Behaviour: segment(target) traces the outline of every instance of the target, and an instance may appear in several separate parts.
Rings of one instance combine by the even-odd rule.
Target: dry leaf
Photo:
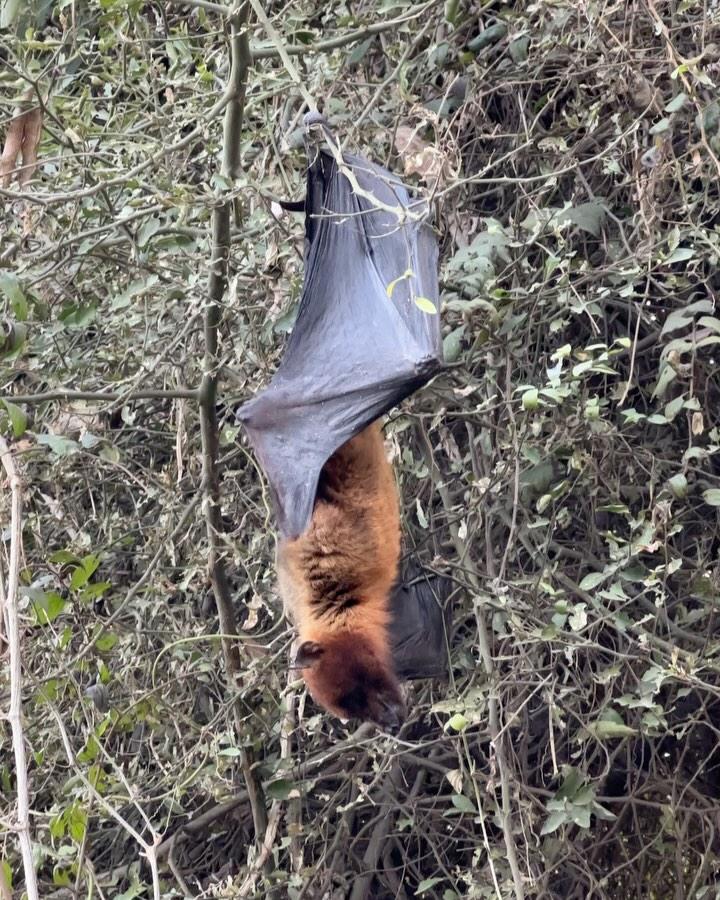
[[[701,435],[704,430],[704,421],[702,412],[698,411],[694,411],[692,415],[691,426],[691,430],[693,435]]]
[[[75,406],[71,404],[65,409],[59,410],[56,416],[48,423],[47,428],[50,434],[76,439],[89,430],[102,430],[102,424],[98,412],[81,405]]]
[[[442,172],[445,165],[445,157],[439,148],[429,145],[417,135],[417,129],[406,126],[399,126],[396,131],[395,138],[395,147],[404,164],[405,175],[417,174],[427,181],[434,181],[438,179]]]
[[[638,111],[652,107],[656,113],[662,109],[662,96],[659,90],[653,87],[641,73],[635,72],[629,77],[627,85],[627,93],[631,103]]]
[[[0,184],[5,187],[9,186],[12,172],[19,167],[18,180],[21,187],[30,180],[37,166],[39,144],[42,131],[42,109],[37,106],[18,114],[10,121],[5,138],[5,142],[0,160]],[[19,161],[20,156],[22,160],[22,168]]]
[[[445,776],[457,794],[462,794],[463,780],[462,772],[458,769],[446,771]]]

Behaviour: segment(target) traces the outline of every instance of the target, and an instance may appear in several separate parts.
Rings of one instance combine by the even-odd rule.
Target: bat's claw
[[[303,121],[304,126],[306,130],[319,125],[329,130],[329,125],[328,121],[323,114],[316,110],[312,110],[305,114]]]

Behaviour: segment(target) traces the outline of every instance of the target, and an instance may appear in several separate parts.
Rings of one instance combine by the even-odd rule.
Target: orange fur
[[[380,424],[374,423],[339,449],[326,463],[320,478],[313,515],[307,530],[296,539],[279,543],[278,568],[280,589],[286,608],[298,627],[301,643],[297,659],[315,701],[340,717],[370,719],[388,727],[398,726],[403,710],[402,699],[393,669],[388,631],[390,595],[397,573],[400,544],[398,497],[393,472],[386,458]]]

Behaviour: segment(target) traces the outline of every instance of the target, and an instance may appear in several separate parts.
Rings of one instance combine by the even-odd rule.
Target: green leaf
[[[414,273],[411,269],[407,269],[402,275],[392,281],[387,285],[386,290],[387,296],[391,299],[396,286],[401,282],[409,278],[413,277]]]
[[[506,24],[500,22],[486,28],[466,45],[469,51],[477,54],[483,49],[501,40],[506,36],[508,29]]]
[[[73,804],[67,812],[68,829],[71,837],[78,843],[82,841],[85,835],[87,826],[87,814],[85,810],[77,804]]]
[[[66,834],[66,824],[64,815],[61,814],[51,818],[49,829],[51,836],[56,839],[61,839]]]
[[[0,291],[8,300],[14,315],[19,321],[24,322],[28,317],[29,308],[27,299],[21,288],[17,278],[9,272],[0,272]]]
[[[611,821],[615,820],[617,816],[597,802],[593,801],[591,804],[591,812],[600,819]]]
[[[118,643],[118,636],[111,632],[106,631],[99,636],[95,641],[94,644],[97,650],[101,652],[108,652]]]
[[[420,502],[420,498],[416,496],[416,513],[418,522],[423,529],[428,529],[428,522]]]
[[[453,794],[451,797],[451,801],[454,807],[461,812],[473,814],[478,813],[475,805],[467,796],[460,794]]]
[[[91,323],[96,317],[98,308],[94,305],[81,306],[72,304],[64,308],[58,319],[67,327],[72,329],[76,328],[80,329]]]
[[[420,882],[417,887],[417,893],[422,894],[427,891],[431,889],[438,884],[442,882],[445,879],[441,877],[430,877],[432,878],[427,878]]]
[[[668,485],[673,495],[679,499],[681,499],[687,496],[688,488],[688,484],[686,476],[682,473],[678,473],[670,478],[668,481]]]
[[[671,312],[667,317],[661,332],[661,336],[672,331],[687,327],[690,324],[691,318],[687,315],[685,309]]]
[[[110,582],[104,581],[99,582],[95,582],[84,587],[79,592],[79,597],[83,603],[87,603],[103,595],[111,586]]]
[[[120,451],[114,446],[105,444],[99,451],[99,456],[103,459],[112,464],[117,464],[120,460]]]
[[[634,408],[626,410],[621,410],[621,414],[625,420],[625,424],[635,424],[645,419],[646,418],[645,414],[639,412]]]
[[[53,453],[59,457],[69,456],[79,451],[79,447],[77,442],[60,436],[49,434],[36,435],[37,444],[48,446]]]
[[[466,728],[469,723],[465,716],[459,713],[454,714],[446,724],[446,728],[452,729],[456,732],[461,732]]]
[[[580,589],[584,591],[589,591],[596,587],[606,580],[610,576],[603,572],[592,572],[585,576],[584,576],[579,585]]]
[[[561,826],[568,822],[567,814],[564,808],[560,809],[557,809],[550,813],[550,814],[543,825],[541,831],[541,835],[546,835],[554,832]]]
[[[16,438],[21,436],[25,432],[27,423],[27,418],[23,409],[7,400],[3,399],[2,402],[6,409],[13,430],[13,434]]]
[[[13,883],[12,870],[8,862],[4,858],[0,864],[4,877],[5,882],[8,888],[12,889]]]
[[[65,608],[66,602],[59,593],[53,591],[41,594],[41,596],[32,598],[32,606],[37,625],[46,625],[56,620]]]
[[[573,613],[568,617],[568,623],[573,632],[578,632],[586,626],[588,621],[587,610],[587,605],[584,603],[575,604]]]
[[[512,60],[516,63],[521,63],[527,60],[530,44],[530,39],[529,35],[523,35],[510,42],[508,50]]]
[[[348,67],[352,67],[358,64],[362,60],[373,43],[376,39],[376,35],[373,35],[356,45],[346,59],[346,64]]]
[[[698,325],[703,327],[707,327],[719,333],[720,333],[720,319],[713,316],[703,316],[698,319]]]
[[[665,365],[662,369],[656,385],[652,393],[652,398],[661,398],[665,395],[667,388],[677,377],[677,373],[673,367],[669,365]]]
[[[420,296],[415,298],[415,304],[424,312],[428,314],[435,315],[437,314],[437,309],[434,303],[429,299],[425,297]]]
[[[582,828],[590,828],[590,821],[591,811],[589,806],[571,806],[570,813],[575,824]]]
[[[561,221],[569,220],[574,225],[580,228],[584,231],[596,237],[600,236],[601,228],[606,216],[606,210],[604,205],[597,201],[591,201],[563,211],[557,215]]]
[[[4,0],[0,5],[0,29],[10,29],[14,24],[22,4],[22,0]]]
[[[138,229],[136,236],[138,247],[142,248],[146,246],[148,242],[152,237],[162,226],[162,222],[154,216],[151,216],[142,223]]]
[[[663,415],[667,421],[672,421],[681,410],[683,407],[685,394],[682,394],[666,404]]]
[[[652,126],[649,130],[649,134],[654,134],[652,135],[663,133],[670,128],[670,118],[664,117]]]
[[[55,564],[65,565],[69,563],[74,563],[79,562],[78,557],[68,550],[58,550],[51,554],[48,561]]]
[[[720,489],[709,489],[704,491],[702,496],[704,500],[708,505],[715,506],[720,506]]]
[[[635,730],[624,723],[620,715],[615,710],[607,710],[602,717],[589,725],[587,729],[599,739],[606,739],[619,738],[631,736],[636,734]]]
[[[686,103],[688,99],[687,95],[682,91],[665,105],[665,112],[672,113],[679,111]]]
[[[672,264],[689,260],[695,256],[695,248],[678,247],[664,260],[665,264]]]
[[[460,356],[462,343],[462,339],[466,330],[464,324],[450,332],[443,340],[443,355],[446,363],[452,363],[457,361]]]
[[[445,0],[444,13],[446,21],[453,26],[457,25],[460,5],[459,0]]]
[[[88,555],[82,559],[74,571],[71,579],[70,586],[71,590],[77,590],[86,584],[99,565],[100,561],[98,557],[94,555]]]
[[[266,788],[266,792],[269,797],[274,800],[284,800],[288,798],[292,790],[295,790],[295,784],[291,781],[287,779],[278,779],[269,783]]]
[[[115,895],[114,900],[135,900],[146,895],[146,886],[138,880],[138,876],[136,872],[131,872],[131,884],[129,888],[120,894]]]
[[[68,887],[72,884],[72,875],[70,869],[57,865],[53,869],[52,876],[53,884],[57,886]]]
[[[539,396],[537,388],[531,388],[522,395],[522,405],[525,410],[530,411],[536,409],[539,403]]]
[[[100,747],[97,738],[94,734],[90,734],[84,747],[77,756],[78,761],[82,763],[92,762],[97,759],[100,754]]]

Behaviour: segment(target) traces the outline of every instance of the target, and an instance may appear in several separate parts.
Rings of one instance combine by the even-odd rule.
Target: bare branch
[[[232,11],[231,7],[226,5],[214,2],[210,0],[165,0],[169,5],[178,6],[188,6],[194,8],[200,8],[226,17],[230,15]]]
[[[10,657],[10,702],[7,718],[11,726],[15,768],[17,799],[16,804],[16,823],[13,828],[17,833],[22,854],[25,879],[25,890],[28,900],[35,900],[39,898],[33,855],[29,816],[29,793],[24,735],[22,721],[22,674],[18,604],[18,593],[22,538],[22,482],[13,456],[5,439],[0,436],[0,456],[7,476],[11,499],[10,554],[7,588],[0,568],[0,606],[3,616]]]
[[[368,37],[396,29],[422,16],[432,7],[436,5],[435,0],[431,1],[413,9],[412,13],[380,22],[376,22],[362,28],[342,34],[332,38],[312,44],[284,44],[282,52],[289,56],[299,56],[314,53],[322,53],[334,50],[363,40]],[[252,45],[253,60],[282,57],[282,54],[277,45],[274,43],[269,45]]]
[[[134,391],[126,394],[116,392],[96,391],[98,392],[62,389],[32,394],[23,394],[17,395],[7,394],[0,398],[16,404],[39,404],[44,402],[63,401],[114,402],[121,398],[125,401],[147,399],[170,400],[185,399],[198,400],[199,389],[187,388],[170,390],[154,389]]]
[[[224,529],[221,515],[218,464],[219,441],[216,408],[219,369],[221,364],[218,354],[218,333],[223,310],[222,301],[227,284],[227,269],[230,246],[230,231],[233,200],[230,191],[212,209],[212,251],[204,325],[204,373],[199,393],[202,449],[204,509],[208,544],[208,568],[219,617],[228,686],[233,693],[242,674],[242,665],[237,642],[231,638],[237,634],[237,625],[220,537]],[[240,142],[243,119],[246,81],[251,59],[246,33],[248,5],[242,2],[231,20],[231,74],[225,95],[228,99],[223,132],[223,174],[230,179],[240,172]],[[259,844],[268,829],[267,810],[263,791],[254,769],[251,751],[240,746],[240,759],[252,812],[256,839]],[[237,700],[233,705],[238,736],[241,742],[243,711]]]
[[[259,0],[249,0],[254,12],[272,40],[277,53],[289,75],[300,91],[309,109],[313,110],[317,109],[317,104],[307,89],[288,53],[284,41],[271,22]]]

